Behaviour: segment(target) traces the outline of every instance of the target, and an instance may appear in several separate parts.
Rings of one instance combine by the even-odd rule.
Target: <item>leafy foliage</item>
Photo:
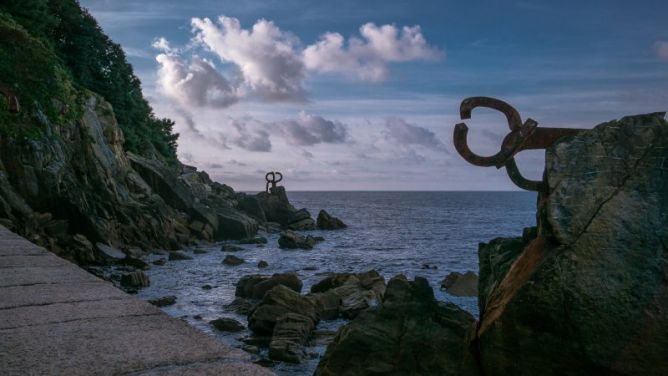
[[[173,121],[156,117],[141,91],[141,83],[134,73],[121,47],[106,36],[94,18],[74,0],[4,0],[0,5],[0,13],[4,22],[19,30],[22,25],[23,38],[30,38],[52,54],[41,59],[43,70],[36,72],[34,76],[49,77],[48,69],[64,71],[51,74],[58,81],[63,75],[71,77],[76,85],[98,93],[111,103],[117,120],[125,136],[124,149],[141,154],[154,148],[168,163],[176,161],[176,142],[178,135],[173,133]],[[19,54],[24,44],[8,40],[0,45],[0,56],[6,56],[1,61],[0,80],[10,81],[11,86],[16,88],[23,101],[31,94],[24,90],[18,91],[18,83],[27,79],[22,75],[26,73],[19,68]],[[61,98],[63,94],[56,91],[38,91],[35,95],[50,95],[54,98]],[[51,101],[39,96],[35,102],[43,105]],[[29,58],[26,54],[21,60]]]

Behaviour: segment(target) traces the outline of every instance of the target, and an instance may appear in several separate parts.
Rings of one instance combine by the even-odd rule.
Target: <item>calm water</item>
[[[430,281],[438,299],[452,301],[477,316],[477,298],[455,298],[438,290],[439,282],[451,271],[478,271],[477,256],[478,243],[502,236],[520,236],[523,228],[535,225],[535,194],[526,192],[291,192],[287,195],[296,208],[306,207],[315,218],[321,208],[343,220],[349,227],[343,230],[309,232],[326,238],[311,251],[279,250],[277,243],[278,235],[266,235],[270,242],[262,249],[250,244],[234,255],[244,258],[247,263],[234,267],[221,264],[225,255],[218,246],[207,248],[208,253],[194,256],[193,260],[169,262],[164,266],[153,266],[148,272],[152,286],[141,291],[139,297],[146,299],[169,295],[177,296],[177,304],[163,309],[170,315],[183,318],[196,327],[234,346],[241,346],[238,338],[248,333],[223,334],[216,332],[209,326],[208,321],[224,316],[234,318],[246,324],[246,317],[225,311],[224,306],[233,300],[236,281],[242,276],[257,273],[269,274],[294,270],[304,282],[303,292],[308,292],[311,285],[320,280],[326,272],[359,272],[375,269],[387,278],[402,273],[408,277],[423,276]],[[278,364],[273,370],[279,374],[290,375],[312,374],[319,359],[315,358],[302,365]],[[318,329],[335,330],[344,320],[330,322],[320,322]],[[323,354],[325,346],[318,345],[308,348],[306,352]],[[266,260],[270,267],[260,270],[256,267],[258,260]],[[210,290],[201,289],[206,283],[215,287]],[[424,263],[438,269],[422,269]],[[193,319],[194,315],[202,315],[202,320]]]

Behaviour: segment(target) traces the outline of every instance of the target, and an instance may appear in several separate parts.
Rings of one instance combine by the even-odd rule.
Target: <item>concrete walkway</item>
[[[0,375],[273,375],[270,371],[250,363],[247,353],[229,347],[214,338],[191,327],[181,320],[169,317],[157,308],[121,291],[109,283],[98,278],[0,226]]]

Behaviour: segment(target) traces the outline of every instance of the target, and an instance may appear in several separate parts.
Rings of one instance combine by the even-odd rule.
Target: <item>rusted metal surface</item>
[[[18,98],[12,90],[1,84],[0,85],[0,94],[2,94],[7,100],[9,107],[9,112],[12,113],[16,113],[20,112],[20,106]]]
[[[266,191],[267,193],[271,193],[270,188],[270,183],[271,185],[271,189],[275,189],[278,182],[282,181],[283,177],[283,175],[279,172],[269,172],[265,175],[266,185]],[[277,178],[278,175],[278,180]]]
[[[505,166],[510,179],[520,188],[535,191],[543,191],[545,186],[542,181],[534,181],[523,177],[515,163],[514,156],[522,150],[546,149],[562,137],[575,135],[583,130],[570,128],[539,128],[537,122],[529,117],[523,122],[517,110],[507,103],[498,99],[487,97],[471,97],[463,100],[460,106],[460,116],[462,120],[471,118],[472,111],[476,108],[481,107],[497,110],[506,116],[510,131],[503,140],[499,152],[491,156],[480,156],[471,151],[467,143],[468,127],[465,123],[456,124],[453,137],[455,148],[462,157],[470,163],[479,166],[493,166],[500,168]]]

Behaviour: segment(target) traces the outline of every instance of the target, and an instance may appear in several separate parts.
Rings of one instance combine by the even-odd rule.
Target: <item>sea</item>
[[[233,302],[236,282],[244,275],[296,272],[304,284],[302,292],[307,293],[312,285],[323,279],[328,272],[362,272],[374,269],[388,279],[400,273],[411,279],[418,275],[427,278],[433,288],[437,299],[452,302],[478,317],[477,297],[454,297],[439,289],[440,283],[450,272],[478,271],[478,244],[499,237],[521,236],[523,227],[535,226],[536,194],[531,192],[349,192],[318,192],[288,192],[289,201],[297,208],[307,208],[315,219],[321,208],[342,220],[349,226],[345,229],[330,231],[309,231],[311,235],[325,237],[313,250],[281,250],[278,246],[278,234],[261,234],[269,239],[265,246],[243,245],[245,250],[233,253],[247,262],[238,266],[228,266],[221,263],[226,253],[220,251],[220,244],[201,246],[207,253],[194,255],[193,250],[185,250],[192,256],[192,260],[166,262],[165,266],[153,266],[147,272],[152,284],[138,293],[141,299],[151,299],[169,295],[177,296],[176,304],[162,308],[167,314],[176,317],[234,347],[243,346],[242,338],[249,335],[248,331],[233,333],[221,333],[212,328],[209,321],[222,317],[231,317],[247,325],[246,317],[226,310],[224,306]],[[279,375],[311,375],[326,348],[326,340],[315,340],[306,349],[308,360],[299,365],[276,362],[271,369]],[[342,320],[322,321],[317,326],[317,333],[332,333],[347,322]],[[268,261],[269,267],[258,270],[257,263],[261,260]],[[257,361],[267,357],[266,351],[252,357]],[[149,261],[167,256],[155,254],[149,257]],[[204,290],[203,285],[212,285],[212,289]]]

